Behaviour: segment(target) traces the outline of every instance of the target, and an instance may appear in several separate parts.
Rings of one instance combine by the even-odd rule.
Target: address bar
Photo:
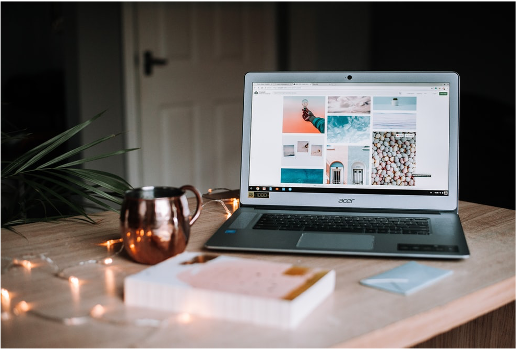
[[[339,90],[352,90],[359,91],[382,90],[415,90],[428,91],[433,89],[429,86],[425,87],[403,86],[391,86],[387,87],[377,86],[366,87],[348,86],[330,86],[332,87],[324,86],[296,86],[275,87],[271,87],[262,90],[268,91],[279,90],[326,90],[330,91]]]

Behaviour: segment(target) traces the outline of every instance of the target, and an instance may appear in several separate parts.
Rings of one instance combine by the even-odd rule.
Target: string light
[[[182,313],[177,316],[177,321],[182,324],[187,324],[192,322],[192,316],[188,313]]]
[[[102,305],[98,304],[91,309],[90,313],[91,317],[95,318],[99,318],[103,316],[105,312],[105,308]]]
[[[2,308],[1,319],[4,320],[10,319],[11,315],[10,310],[10,295],[7,289],[3,288],[1,290],[1,304]]]
[[[19,316],[23,314],[28,314],[51,321],[71,326],[83,324],[92,320],[96,320],[113,324],[122,325],[127,325],[146,326],[159,328],[167,326],[170,320],[174,320],[180,324],[186,324],[191,323],[193,319],[191,315],[187,313],[183,313],[164,320],[144,318],[140,318],[128,320],[114,320],[105,318],[106,310],[104,306],[98,304],[91,308],[88,314],[84,316],[72,317],[58,317],[45,314],[33,309],[27,301],[23,300],[17,303],[15,307],[11,310],[11,297],[10,293],[6,288],[1,288],[2,309],[1,318],[3,322],[10,319],[12,315]],[[72,292],[77,293],[81,282],[78,277],[66,274],[66,270],[74,267],[92,264],[111,265],[114,261],[112,257],[101,259],[92,259],[80,262],[74,265],[63,268],[61,268],[50,258],[43,254],[36,255],[32,254],[21,257],[21,259],[15,258],[2,257],[2,259],[11,260],[2,270],[2,274],[16,267],[21,267],[29,271],[41,265],[33,263],[29,260],[39,259],[48,264],[52,269],[52,274],[56,277],[68,280],[72,288]],[[223,208],[226,214],[226,219],[233,215],[226,205],[223,200],[214,199],[203,204],[203,208],[210,203],[219,203]],[[115,245],[123,242],[123,238],[107,240],[97,245],[107,247],[110,252]],[[231,203],[235,211],[238,207],[239,203],[238,199],[234,198]],[[112,254],[114,257],[124,250],[124,244],[121,244],[120,249]],[[142,230],[139,235],[143,237],[146,233]],[[209,189],[210,193],[214,190]]]
[[[79,285],[79,280],[78,278],[74,276],[70,276],[68,279],[71,285],[75,287],[78,287]]]
[[[25,301],[20,301],[15,307],[13,311],[15,315],[20,315],[27,312],[30,308],[28,303]]]
[[[116,325],[121,325],[125,326],[127,325],[157,327],[155,328],[163,327],[169,324],[168,319],[163,320],[144,318],[139,318],[127,320],[114,319],[110,319],[105,317],[106,313],[106,308],[98,303],[90,310],[89,317],[94,320],[108,323]]]
[[[16,259],[12,259],[10,263],[5,267],[4,272],[9,270],[15,267],[22,267],[27,270],[29,271],[32,269],[33,265],[29,260],[23,259],[24,260]],[[33,256],[29,257],[32,258]]]
[[[99,244],[100,246],[104,246],[106,247],[108,252],[110,253],[113,252],[115,245],[118,244],[123,243],[123,239],[121,238],[117,239],[108,240],[104,242]],[[123,249],[123,244],[122,247]]]
[[[77,277],[73,276],[68,276],[65,272],[66,270],[71,268],[75,266],[80,266],[90,264],[96,264],[109,265],[113,263],[113,259],[109,257],[108,258],[97,260],[93,259],[85,261],[80,262],[73,266],[70,266],[62,269],[58,269],[58,271],[55,275],[60,278],[67,279],[68,279],[70,283],[77,286],[79,285],[79,281]],[[114,254],[115,255],[119,254],[123,249],[123,245],[122,247],[119,251]]]
[[[2,257],[2,259],[9,259],[10,263],[2,271],[2,273],[7,272],[15,267],[21,267],[29,271],[33,268],[37,266],[28,259],[39,259],[47,263],[52,269],[55,276],[59,278],[68,280],[72,288],[74,299],[78,300],[79,296],[78,292],[81,282],[78,277],[66,275],[66,270],[78,266],[90,264],[96,264],[109,265],[113,263],[113,259],[110,257],[99,260],[90,259],[62,269],[50,258],[43,254],[35,255],[33,254],[25,256],[21,259],[15,258],[10,258]],[[10,297],[9,293],[6,289],[2,289],[1,295],[2,297],[2,309],[7,310],[2,312],[2,320],[10,319]],[[27,311],[28,309],[28,304],[24,301],[17,304],[13,311],[16,316]],[[76,318],[56,318],[61,322],[67,324],[82,324],[84,321]],[[117,239],[113,240],[108,240],[98,245],[109,247],[108,248],[123,241],[122,239]],[[44,318],[53,318],[34,312],[30,312]],[[114,256],[120,253],[123,249],[123,244],[120,249],[111,256]]]
[[[235,194],[236,190],[231,190],[227,188],[216,188],[212,189],[210,188],[207,193],[203,195],[203,199],[208,199],[208,202],[203,203],[203,208],[210,203],[217,203],[221,204],[224,209],[226,213],[226,219],[230,218],[233,212],[237,210],[239,206],[239,198],[232,198]],[[229,210],[226,204],[231,205],[233,210]],[[227,198],[220,198],[221,194],[223,196],[227,196]],[[213,194],[216,191],[224,191],[222,192]]]
[[[227,207],[223,200],[214,199],[207,202],[202,205],[203,208],[209,204],[212,203],[217,203],[221,204],[226,213],[226,219],[230,217],[231,217],[232,213],[231,212]]]
[[[25,268],[25,269],[30,271],[32,268],[32,264],[31,262],[27,260],[23,260],[13,259],[11,264],[12,266],[10,267],[14,267],[17,266]]]
[[[11,313],[6,311],[3,311],[1,314],[1,320],[4,321],[9,320],[11,317]]]
[[[169,319],[162,320],[145,318],[140,318],[128,320],[123,320],[109,319],[105,317],[106,311],[105,307],[99,304],[95,305],[87,315],[72,317],[59,317],[46,314],[33,309],[30,304],[23,300],[16,304],[12,311],[10,309],[11,296],[8,290],[4,288],[0,288],[1,306],[0,321],[4,322],[9,320],[14,316],[19,316],[26,314],[50,321],[60,323],[69,326],[81,325],[93,320],[119,325],[128,325],[143,326],[159,328],[169,325]],[[9,263],[1,273],[8,273],[12,268],[19,267],[30,270],[43,264],[33,264],[29,259],[40,259],[47,263],[52,269],[53,275],[58,278],[68,280],[72,288],[72,292],[78,301],[78,289],[81,282],[76,276],[66,275],[66,270],[78,266],[93,264],[110,265],[114,262],[112,257],[98,260],[92,259],[80,262],[72,266],[60,269],[54,261],[45,255],[42,254],[25,256],[21,259],[10,259]],[[191,322],[191,316],[182,314],[177,317],[177,322],[182,324]],[[122,242],[118,240],[111,240],[99,244],[99,245],[108,247],[115,243]],[[123,246],[115,253],[112,256],[116,255],[122,251],[124,247]],[[0,257],[3,260],[9,260],[9,258],[4,257]]]
[[[9,293],[7,289],[2,288],[1,291],[1,293],[2,301],[7,300],[5,301],[10,301],[10,297]]]

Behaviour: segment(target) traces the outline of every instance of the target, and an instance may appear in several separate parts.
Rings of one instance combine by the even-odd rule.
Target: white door
[[[218,187],[235,188],[239,187],[243,89],[244,76],[247,71],[272,70],[276,68],[275,20],[274,5],[270,3],[198,3],[180,2],[142,3],[131,4],[135,24],[133,34],[138,60],[134,91],[139,101],[134,112],[139,131],[139,155],[129,159],[129,180],[134,186],[153,185],[163,185],[177,187],[186,184],[194,185],[202,192]],[[153,58],[166,60],[166,64],[152,66],[152,74],[145,73],[144,52],[152,53]]]

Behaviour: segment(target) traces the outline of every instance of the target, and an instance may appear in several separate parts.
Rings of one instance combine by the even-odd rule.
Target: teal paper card
[[[361,284],[379,289],[401,294],[408,295],[416,291],[428,286],[445,277],[451,275],[453,271],[426,266],[413,261],[412,261],[405,264],[385,272],[360,281]]]

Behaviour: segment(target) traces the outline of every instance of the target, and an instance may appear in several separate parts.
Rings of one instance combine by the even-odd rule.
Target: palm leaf
[[[43,196],[45,197],[45,192],[39,190],[32,187],[34,189],[31,191],[25,191],[23,200],[25,201],[26,205],[26,211],[37,206],[37,202],[41,201]],[[69,191],[54,183],[48,183],[43,180],[42,184],[49,187],[53,191],[58,193],[62,196],[66,198],[70,197],[70,191]],[[20,179],[21,184],[26,183],[28,178],[25,176]],[[48,202],[53,202],[60,203],[60,200],[56,199],[48,198]],[[42,200],[46,200],[44,197]],[[57,208],[55,208],[58,212]]]
[[[48,187],[42,184],[32,181],[25,179],[25,182],[36,189],[48,193],[58,199],[63,203],[67,204],[69,207],[77,213],[87,218],[89,222],[94,223],[96,222],[89,217],[85,211],[80,207],[70,201],[64,197],[60,194]],[[58,183],[46,177],[37,175],[32,175],[35,177],[42,178],[45,180],[56,183]],[[71,187],[64,183],[60,183],[61,186],[75,192]]]
[[[70,174],[78,177],[86,181],[88,181],[106,189],[122,195],[129,189],[132,187],[125,182],[121,182],[107,175],[98,173],[89,169],[71,169],[60,169],[59,170]]]
[[[119,176],[118,175],[103,171],[91,169],[85,169],[69,168],[66,170],[70,170],[82,172],[95,173],[101,175],[103,175],[125,186],[129,189],[133,188],[132,187],[126,180]]]
[[[11,133],[1,132],[1,144],[15,140],[21,140],[25,138],[30,135],[32,135],[30,133],[26,134],[20,134],[20,133],[22,130],[18,131],[12,132]]]
[[[28,191],[28,195],[25,196],[24,200],[25,206],[24,208],[26,212],[28,212],[33,209],[35,209],[42,206],[46,215],[47,209],[46,203],[50,204],[50,206],[60,215],[64,215],[60,211],[55,205],[60,202],[57,200],[53,200],[45,195],[45,192],[42,192],[38,186],[32,186],[27,183],[27,186],[31,186],[34,191]],[[49,188],[54,192],[58,192],[62,189],[55,185]]]
[[[112,134],[105,137],[101,138],[86,145],[81,146],[76,148],[57,157],[37,167],[36,169],[42,169],[51,165],[59,162],[77,154],[96,145],[108,140],[112,138],[117,136],[117,134]]]
[[[79,196],[84,199],[89,200],[106,209],[106,210],[117,211],[117,210],[103,202],[90,195],[87,191],[83,191],[79,189],[69,185],[65,182],[60,181],[50,178],[46,176],[33,174],[32,176],[60,185],[61,187],[65,188]],[[107,194],[81,182],[71,178],[67,180],[81,187],[91,191],[91,190],[104,198],[116,203],[118,204],[122,203],[115,198]],[[75,205],[73,205],[73,209],[77,211],[80,214],[89,218],[86,214],[84,210],[80,208]],[[65,178],[62,175],[54,174],[63,178]],[[79,208],[79,210],[75,209]],[[69,201],[66,202],[70,203]]]
[[[5,177],[14,171],[14,175],[18,174],[38,161],[53,150],[65,142],[101,116],[104,112],[98,114],[89,120],[70,129],[54,137],[29,151],[12,162],[2,173],[2,177]]]
[[[88,194],[90,193],[94,193],[99,196],[99,197],[107,200],[117,204],[121,204],[122,201],[120,199],[113,196],[106,192],[102,191],[97,188],[75,178],[54,172],[53,173],[53,174],[67,181],[76,185],[77,186],[86,190],[84,193]]]
[[[55,168],[64,168],[78,165],[97,160],[110,157],[116,155],[118,155],[126,153],[135,150],[139,149],[137,148],[133,148],[129,149],[126,149],[118,151],[108,153],[79,160],[64,164],[58,166]]]
[[[133,187],[126,180],[119,176],[103,171],[88,169],[79,169],[75,167],[88,162],[123,154],[138,149],[134,148],[111,152],[61,164],[71,157],[119,135],[113,134],[100,138],[94,141],[48,159],[52,152],[101,116],[103,111],[87,121],[69,129],[34,148],[12,161],[2,161],[1,179],[11,179],[18,183],[15,187],[12,205],[8,206],[5,213],[10,215],[4,216],[4,207],[2,211],[3,227],[10,227],[15,225],[32,222],[47,221],[71,216],[70,211],[83,217],[79,220],[91,223],[96,223],[85,211],[85,207],[93,204],[98,208],[118,212],[109,203],[121,204],[124,192]],[[44,215],[44,218],[25,218],[28,210],[39,211],[41,207],[43,212],[36,215]],[[11,135],[2,132],[2,142],[7,139],[14,139]],[[79,205],[70,199],[77,196],[83,200]],[[63,205],[69,208],[64,216],[60,209]],[[51,209],[53,214],[46,210]]]

